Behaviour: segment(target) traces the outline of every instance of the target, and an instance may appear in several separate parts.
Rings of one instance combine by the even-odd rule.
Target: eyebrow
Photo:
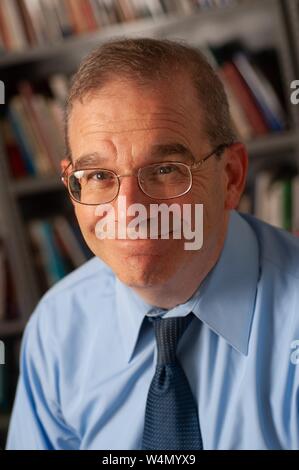
[[[151,151],[150,154],[153,158],[163,158],[163,157],[175,154],[179,154],[189,159],[191,159],[195,161],[195,158],[191,151],[184,145],[179,143],[171,143],[169,144],[158,144],[153,146]]]
[[[149,153],[149,157],[156,159],[164,158],[171,155],[175,154],[179,154],[187,159],[195,160],[195,158],[191,151],[184,145],[179,143],[170,143],[166,144],[157,144],[153,145]],[[86,154],[82,155],[75,161],[74,165],[74,169],[87,168],[91,166],[96,166],[100,164],[103,160],[106,161],[109,159],[98,152],[94,152]]]
[[[86,154],[80,156],[74,163],[74,169],[85,168],[87,168],[91,166],[97,166],[101,161],[106,160],[107,162],[107,157],[106,157],[102,155],[98,152],[94,152]]]

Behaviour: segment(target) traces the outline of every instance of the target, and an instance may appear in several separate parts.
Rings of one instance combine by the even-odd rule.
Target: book
[[[69,11],[70,16],[73,26],[75,34],[79,35],[80,34],[86,32],[88,32],[88,23],[85,16],[83,14],[82,8],[82,4],[81,0],[67,0],[66,4]]]
[[[18,145],[11,127],[11,123],[8,119],[3,117],[0,121],[0,130],[3,140],[4,146],[8,160],[9,169],[12,177],[18,179],[16,178],[21,178],[27,175],[27,170]]]
[[[255,182],[254,205],[254,212],[257,217],[272,225],[289,231],[294,233],[298,232],[298,177],[290,174],[282,174],[278,177],[270,171],[260,171],[257,176]]]
[[[244,111],[256,135],[263,135],[268,134],[270,129],[265,120],[257,105],[253,98],[251,91],[243,79],[234,63],[230,62],[226,62],[219,70],[220,77],[224,77],[225,80],[230,84],[233,91]]]
[[[24,121],[21,116],[21,106],[17,96],[11,99],[11,101],[8,106],[7,115],[12,129],[22,157],[27,174],[34,176],[37,174],[37,170],[34,164],[33,159],[33,150],[28,138],[28,134],[26,131],[26,125]]]
[[[22,19],[24,27],[24,29],[29,46],[33,46],[37,43],[37,39],[33,23],[28,10],[25,0],[17,0],[18,6],[20,11],[20,15]]]
[[[50,111],[49,106],[50,99],[45,97],[40,94],[35,94],[33,100],[37,114],[39,117],[41,134],[43,137],[47,151],[47,156],[49,161],[51,165],[50,167],[55,169],[57,173],[60,173],[60,161],[62,157],[63,153],[64,144],[61,140],[60,134],[56,132],[55,125]]]
[[[20,93],[16,98],[20,102],[18,111],[24,122],[27,138],[30,140],[32,151],[31,157],[36,168],[37,173],[41,175],[48,175],[52,170],[51,158],[49,154],[48,142],[43,133],[43,130],[40,123],[40,116],[38,116],[35,103],[34,98],[27,87],[28,83],[20,83],[18,86]]]
[[[47,289],[74,269],[80,266],[91,257],[87,254],[81,241],[76,235],[74,226],[71,225],[65,216],[57,215],[57,216],[45,219],[35,219],[30,221],[28,225],[28,231],[31,241],[33,258],[40,277],[40,287],[43,292]]]
[[[6,299],[7,295],[6,294],[7,288],[6,281],[7,283],[6,274],[6,259],[4,245],[0,239],[0,322],[3,321],[6,315]]]
[[[53,226],[54,230],[59,240],[62,251],[66,253],[72,262],[73,267],[78,267],[82,265],[87,259],[85,254],[69,223],[65,217],[61,216],[54,217]]]
[[[15,0],[2,0],[3,8],[3,14],[5,21],[7,25],[7,32],[9,39],[9,48],[16,50],[23,50],[28,44],[20,12],[18,5]]]
[[[44,20],[44,29],[46,33],[47,41],[49,43],[54,43],[62,39],[62,30],[61,32],[59,21],[58,21],[54,5],[52,0],[39,0],[41,12],[41,15]]]
[[[231,117],[236,131],[240,138],[248,142],[254,135],[254,130],[249,121],[245,111],[241,105],[234,92],[230,84],[223,74],[222,80],[227,96],[230,108]]]
[[[155,18],[162,15],[190,16],[200,10],[224,8],[241,0],[208,0],[204,1],[186,0],[0,0],[0,47],[2,39],[3,50],[22,50],[29,47],[55,43],[71,36],[88,33],[116,23],[123,23],[141,18]]]
[[[273,132],[279,132],[287,128],[286,114],[282,101],[282,78],[280,72],[280,64],[277,58],[277,51],[270,47],[258,51],[250,49],[246,43],[239,39],[227,41],[220,45],[209,44],[210,53],[213,57],[212,65],[218,73],[226,89],[233,116],[234,123],[240,137],[246,140]]]
[[[261,80],[262,74],[261,72],[257,73],[257,69],[252,66],[248,58],[244,52],[238,52],[233,58],[233,62],[238,69],[244,80],[252,92],[256,102],[267,123],[267,124],[272,131],[280,131],[284,129],[285,125],[282,117],[283,113],[275,94],[269,84],[265,79]]]
[[[67,98],[69,87],[69,81],[68,76],[67,78],[65,74],[57,73],[50,76],[48,81],[49,87],[56,102],[57,101],[63,107],[65,103]]]
[[[292,186],[292,202],[293,200],[292,209],[292,230],[295,234],[299,234],[299,175],[298,175],[293,179]]]
[[[57,255],[53,241],[51,230],[51,228],[48,221],[34,220],[29,223],[28,227],[31,239],[33,243],[34,247],[35,259],[38,263],[38,268],[42,268],[43,276],[46,280],[46,286],[49,287],[62,278],[66,273],[61,261]]]
[[[9,30],[9,28],[8,24],[6,20],[5,7],[4,3],[0,2],[0,25],[1,43],[4,48],[8,50],[10,50],[12,47]]]
[[[74,34],[74,29],[71,20],[70,13],[66,5],[66,4],[65,0],[52,0],[52,5],[55,12],[61,33],[63,39],[67,38],[73,34]]]
[[[43,95],[36,92],[28,81],[22,80],[17,85],[18,94],[14,95],[10,100],[4,116],[0,121],[0,126],[8,154],[10,168],[13,176],[17,178],[28,175],[36,176],[41,175],[49,175],[61,172],[60,162],[65,152],[63,103],[66,98],[66,88],[68,81],[57,75],[49,82],[50,94],[53,89],[53,97]]]
[[[39,0],[24,0],[25,6],[28,13],[28,17],[30,18],[32,27],[34,32],[34,37],[36,42],[35,45],[42,45],[47,43],[48,39],[46,28],[45,19],[43,16],[43,14]]]

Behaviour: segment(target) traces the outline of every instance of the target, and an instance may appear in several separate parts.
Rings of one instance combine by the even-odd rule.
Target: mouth
[[[181,227],[174,226],[169,229],[169,225],[158,227],[156,223],[152,226],[150,220],[144,220],[133,226],[128,225],[124,226],[116,222],[110,225],[103,226],[97,223],[94,229],[94,232],[97,238],[102,240],[105,239],[123,241],[131,241],[152,240],[176,238],[181,238]]]
[[[135,238],[130,236],[129,236],[125,238],[120,238],[116,237],[111,240],[114,240],[120,242],[145,242],[161,240],[167,240],[172,239],[172,236],[173,232],[172,231],[168,232],[167,238],[166,235],[161,233],[154,237],[147,237],[149,236],[143,237],[139,236]]]

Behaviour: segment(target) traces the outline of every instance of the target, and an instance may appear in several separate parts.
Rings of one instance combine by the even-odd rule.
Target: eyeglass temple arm
[[[225,149],[226,148],[230,146],[232,144],[221,144],[209,154],[205,157],[199,161],[194,163],[192,166],[192,170],[196,170],[207,160],[212,156],[215,154],[219,156],[220,155],[222,154]]]

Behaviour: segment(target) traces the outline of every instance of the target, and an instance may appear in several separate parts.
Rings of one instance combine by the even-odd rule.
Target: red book
[[[81,0],[81,5],[82,13],[84,14],[87,26],[89,31],[93,31],[98,29],[98,26],[94,16],[93,11],[90,4],[89,0]]]
[[[5,15],[4,6],[0,1],[0,31],[3,42],[4,45],[7,50],[10,50],[11,48],[11,41],[7,23],[7,21],[5,21]]]
[[[24,30],[28,41],[31,46],[36,45],[38,41],[35,33],[31,18],[28,11],[27,6],[24,0],[17,0],[18,5],[20,12],[21,17],[24,25]]]
[[[268,134],[270,130],[255,101],[254,97],[251,92],[248,86],[239,72],[236,66],[230,62],[226,62],[218,71],[219,77],[224,76],[230,85],[232,90],[240,104],[244,110],[249,122],[254,130],[255,134],[259,135],[263,135]]]
[[[28,173],[25,166],[20,150],[16,141],[12,130],[9,122],[7,119],[3,119],[0,124],[1,132],[8,161],[10,171],[13,178],[20,178],[26,176]]]

